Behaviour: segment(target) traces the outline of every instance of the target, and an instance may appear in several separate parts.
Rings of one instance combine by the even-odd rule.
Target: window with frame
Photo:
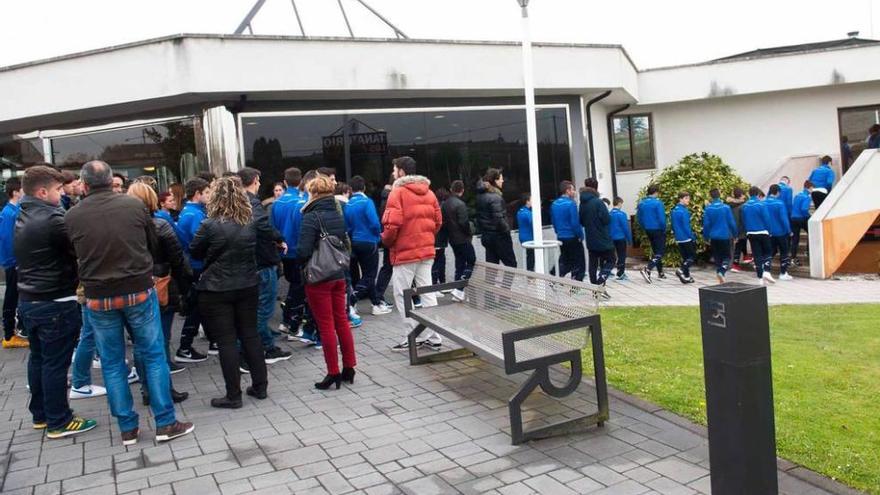
[[[618,172],[626,171],[655,169],[656,165],[655,161],[653,137],[650,115],[629,115],[614,117],[612,123],[614,149],[613,153],[615,166]]]

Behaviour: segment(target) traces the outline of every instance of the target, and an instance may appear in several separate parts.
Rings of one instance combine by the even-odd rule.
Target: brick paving
[[[149,410],[135,401],[141,416],[141,442],[124,448],[104,398],[72,401],[76,413],[99,420],[98,428],[75,438],[51,441],[32,429],[26,405],[26,350],[1,350],[0,357],[0,489],[4,494],[163,494],[314,493],[415,494],[488,493],[509,495],[533,493],[564,494],[709,494],[708,457],[704,430],[654,406],[613,392],[610,421],[602,428],[513,447],[510,443],[506,400],[527,376],[505,376],[502,369],[475,358],[411,368],[405,355],[387,350],[404,331],[396,313],[381,317],[364,316],[364,326],[356,331],[359,365],[355,385],[324,392],[314,390],[312,384],[324,374],[322,353],[298,343],[281,345],[295,353],[291,361],[270,365],[269,400],[260,401],[244,396],[244,408],[234,411],[211,409],[209,399],[221,395],[224,386],[216,357],[174,376],[175,388],[190,392],[191,398],[177,407],[180,418],[195,422],[195,433],[167,444],[155,445]],[[525,419],[565,417],[594,408],[592,387],[585,383],[576,394],[560,401],[537,394],[526,403]],[[791,475],[803,469],[780,461],[779,481],[783,494],[810,495],[830,493]],[[94,371],[95,383],[101,383],[100,372]],[[197,339],[202,351],[208,343]],[[138,384],[131,389],[137,398]]]

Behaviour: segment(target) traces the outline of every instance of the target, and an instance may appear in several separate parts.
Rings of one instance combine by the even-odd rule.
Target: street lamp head
[[[527,8],[529,1],[530,0],[517,0],[518,4],[523,8]]]

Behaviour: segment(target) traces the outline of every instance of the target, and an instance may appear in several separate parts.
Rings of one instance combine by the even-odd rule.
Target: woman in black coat
[[[503,265],[516,268],[517,264],[510,233],[510,227],[507,219],[506,208],[502,193],[504,179],[500,169],[489,168],[482,180],[478,185],[478,193],[476,205],[477,223],[482,236],[481,242],[485,249],[486,263],[505,264]]]
[[[199,308],[208,337],[218,344],[221,367],[226,387],[226,396],[210,400],[213,407],[234,409],[242,407],[240,380],[240,359],[244,359],[250,369],[252,385],[246,389],[247,394],[263,400],[267,397],[267,373],[262,343],[257,332],[258,280],[256,262],[256,250],[258,230],[253,220],[251,205],[238,177],[223,177],[215,181],[207,207],[207,219],[203,221],[190,245],[190,254],[193,259],[204,260],[204,268],[197,284]],[[241,342],[241,357],[235,342]]]
[[[355,349],[346,306],[346,285],[344,269],[336,277],[316,283],[309,283],[306,276],[305,290],[307,301],[320,333],[327,373],[323,381],[314,384],[317,389],[325,390],[334,384],[338,390],[342,381],[353,383],[356,363]],[[322,229],[329,235],[335,236],[345,244],[345,248],[350,252],[350,245],[341,208],[334,197],[334,187],[329,177],[319,175],[307,184],[306,188],[310,196],[310,200],[302,209],[303,214],[297,256],[301,266],[306,267],[321,241]],[[337,341],[342,353],[343,368],[340,372],[337,350]]]
[[[158,245],[153,248],[153,275],[155,280],[171,276],[171,280],[167,288],[168,297],[164,305],[160,306],[161,321],[165,343],[165,352],[169,367],[172,371],[180,366],[171,360],[170,347],[171,329],[175,312],[179,309],[179,294],[188,290],[192,279],[192,272],[188,262],[185,257],[173,227],[167,220],[155,216],[158,206],[158,199],[154,190],[145,183],[137,182],[129,187],[127,194],[141,200],[151,215],[157,235]],[[149,397],[146,384],[147,373],[143,369],[139,359],[135,359],[141,382],[143,404],[149,406]],[[188,397],[188,393],[175,391],[172,385],[171,395],[173,402],[181,402]]]

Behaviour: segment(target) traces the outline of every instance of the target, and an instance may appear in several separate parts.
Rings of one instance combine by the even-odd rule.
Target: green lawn
[[[778,455],[869,493],[880,494],[880,305],[775,306],[770,309],[772,356]],[[616,388],[643,398],[702,424],[706,424],[699,307],[605,308],[601,312],[609,384]]]

